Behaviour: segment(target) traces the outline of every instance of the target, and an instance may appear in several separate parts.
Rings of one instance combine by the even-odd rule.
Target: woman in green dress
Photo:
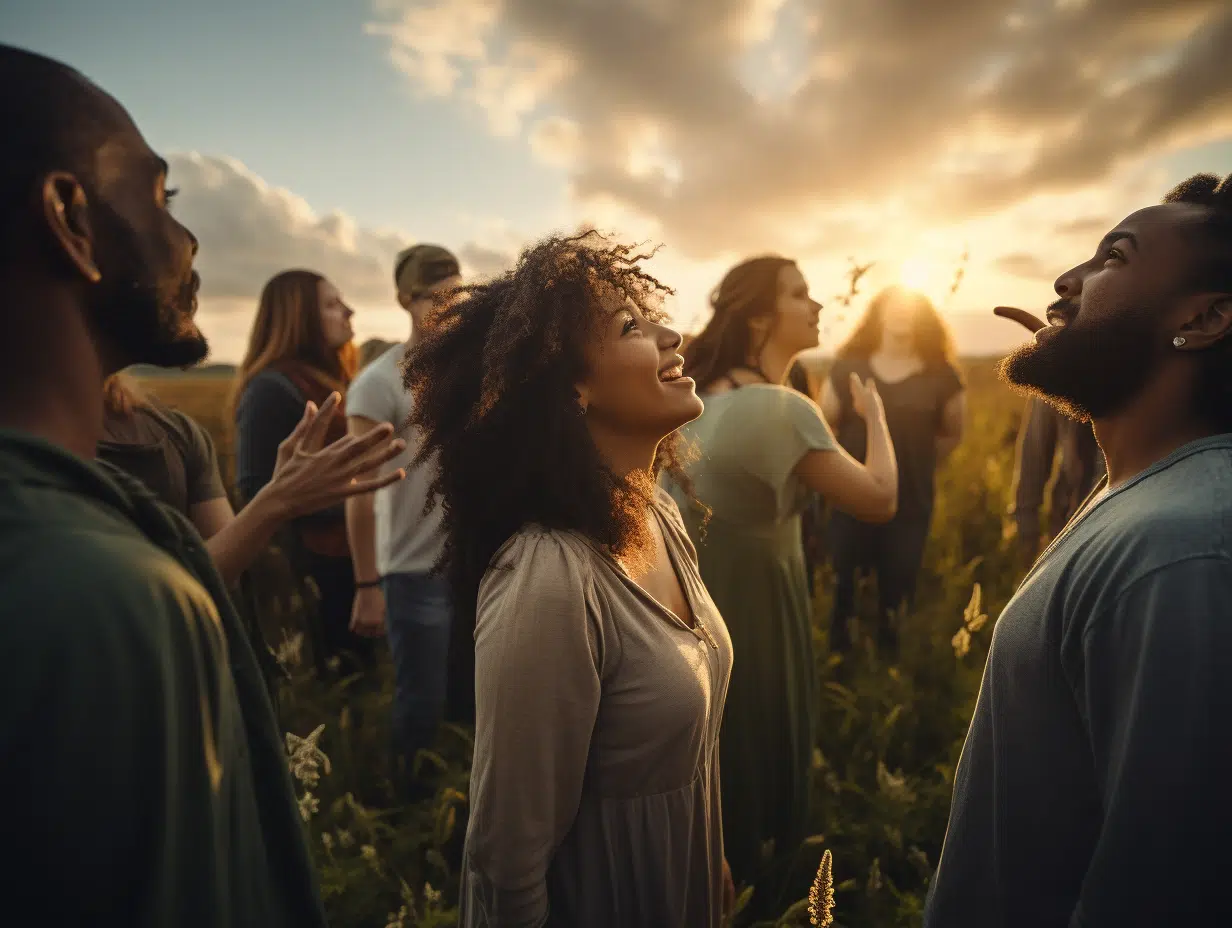
[[[897,469],[876,385],[851,378],[854,409],[867,421],[869,440],[863,465],[838,446],[814,401],[781,384],[795,355],[818,344],[819,303],[810,297],[807,283],[794,261],[772,256],[751,259],[730,270],[711,299],[713,317],[686,350],[685,374],[693,377],[706,405],[702,416],[683,429],[697,456],[688,469],[697,499],[710,508],[710,517],[682,493],[672,489],[698,551],[701,575],[730,629],[735,659],[720,741],[725,848],[735,881],[758,884],[778,857],[795,852],[808,824],[808,782],[814,746],[818,694],[800,516],[813,491],[837,508],[869,522],[888,522],[897,507]]]

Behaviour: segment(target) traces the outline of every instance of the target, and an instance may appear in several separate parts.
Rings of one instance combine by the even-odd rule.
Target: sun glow
[[[948,266],[931,258],[917,255],[908,258],[899,265],[896,283],[901,287],[921,293],[929,299],[940,309],[948,302],[955,280],[956,268]]]

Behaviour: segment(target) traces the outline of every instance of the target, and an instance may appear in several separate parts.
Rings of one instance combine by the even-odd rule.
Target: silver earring
[[[1179,348],[1183,347],[1186,343],[1186,338],[1179,335],[1173,338],[1172,343],[1174,347]]]

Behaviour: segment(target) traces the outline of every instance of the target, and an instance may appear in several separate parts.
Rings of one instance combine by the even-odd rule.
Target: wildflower
[[[320,725],[304,739],[289,732],[285,735],[291,773],[300,782],[306,786],[313,787],[319,783],[321,768],[325,774],[330,773],[330,763],[328,758],[318,747],[317,742],[325,727]]]
[[[431,884],[426,882],[423,891],[424,899],[428,904],[433,905],[440,902],[442,895],[440,891],[434,889]]]
[[[385,928],[406,928],[407,922],[409,915],[407,906],[402,906],[398,912],[390,914]]]
[[[883,886],[883,882],[879,858],[874,858],[870,867],[867,888],[868,893],[872,895],[881,890]]]
[[[319,811],[319,800],[310,792],[305,792],[303,796],[298,800],[298,806],[301,816],[305,822],[309,821],[313,815]]]
[[[964,612],[964,623],[970,632],[974,633],[979,631],[988,620],[988,615],[982,612],[982,588],[977,582],[973,587],[972,596]]]
[[[380,861],[375,847],[371,845],[365,844],[360,847],[360,851],[362,859],[371,866],[373,870],[380,872]]]
[[[304,639],[303,632],[288,636],[284,629],[282,642],[278,647],[275,654],[277,660],[285,667],[295,667],[301,662]]]
[[[970,650],[971,638],[968,628],[964,624],[953,637],[951,642],[956,658],[960,659],[966,656]]]
[[[834,896],[833,891],[832,858],[831,852],[827,849],[823,853],[815,878],[809,892],[809,908],[810,924],[819,928],[828,928],[833,921]]]
[[[323,832],[321,835],[321,842],[327,851],[332,851],[334,843],[334,838],[332,834],[328,832]]]
[[[915,799],[914,791],[909,787],[901,770],[896,773],[891,773],[883,762],[879,761],[876,773],[879,790],[891,800],[904,803],[912,803]]]
[[[355,842],[353,837],[349,830],[343,829],[338,829],[336,834],[339,845],[342,848],[349,848],[353,846]]]

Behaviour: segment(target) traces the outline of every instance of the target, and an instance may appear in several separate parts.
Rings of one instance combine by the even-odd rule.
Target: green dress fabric
[[[736,882],[755,880],[769,841],[773,856],[795,851],[807,828],[810,772],[815,741],[818,698],[808,579],[801,539],[801,515],[811,495],[792,470],[809,451],[836,450],[836,443],[816,404],[793,390],[769,384],[753,384],[705,398],[706,412],[683,430],[696,458],[688,467],[695,497],[711,509],[710,521],[702,529],[702,511],[676,486],[669,484],[697,549],[701,575],[731,633],[734,663],[720,741],[725,852]]]

